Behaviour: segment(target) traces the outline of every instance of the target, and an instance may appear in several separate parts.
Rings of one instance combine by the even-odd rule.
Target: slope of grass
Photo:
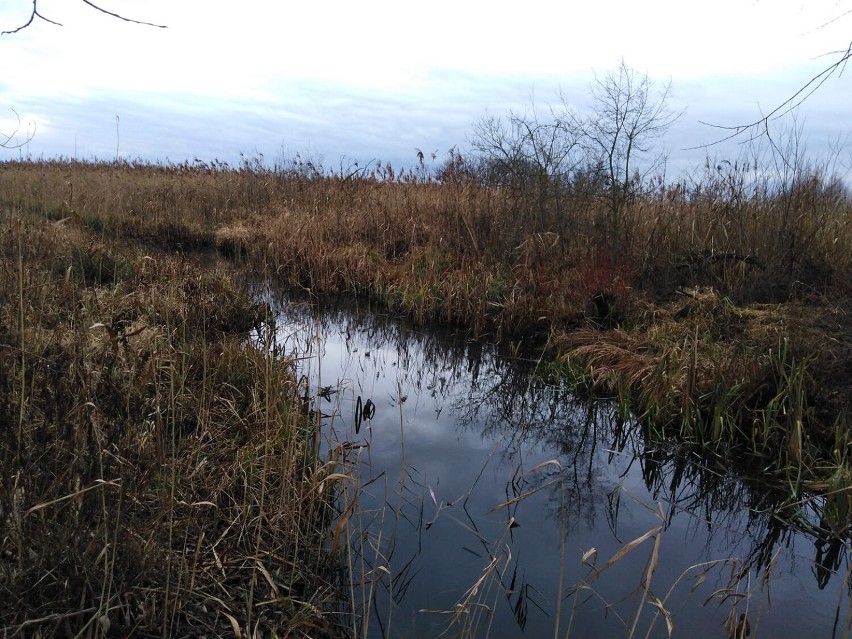
[[[62,222],[14,217],[4,210],[0,221],[0,464],[0,626],[12,636],[213,636],[260,633],[294,636],[325,636],[331,627],[324,614],[335,594],[325,543],[332,513],[327,467],[317,461],[311,425],[303,415],[292,360],[257,347],[247,337],[253,328],[268,336],[266,316],[228,274],[200,268],[179,257],[130,247],[68,220]]]

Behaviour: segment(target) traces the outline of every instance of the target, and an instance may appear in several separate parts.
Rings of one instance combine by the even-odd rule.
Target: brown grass
[[[299,413],[293,363],[257,348],[245,339],[253,326],[261,327],[264,317],[231,277],[158,252],[142,251],[103,240],[66,222],[14,218],[5,212],[0,220],[0,458],[0,628],[24,636],[133,636],[288,634],[292,636],[323,636],[329,632],[328,602],[336,596],[324,543],[332,520],[333,483],[322,481],[330,469],[316,461],[310,429]]]
[[[320,292],[353,292],[371,297],[422,322],[449,322],[467,326],[476,333],[532,344],[557,344],[556,359],[600,390],[618,394],[642,416],[702,444],[735,444],[776,457],[782,466],[792,459],[815,479],[838,453],[846,461],[852,351],[852,205],[847,187],[818,168],[804,166],[782,182],[772,182],[753,166],[711,165],[678,183],[649,182],[623,212],[616,251],[604,202],[594,192],[559,189],[561,217],[552,228],[538,228],[525,213],[532,204],[510,190],[484,184],[457,153],[440,183],[378,164],[356,174],[334,174],[300,158],[271,170],[260,163],[166,166],[64,162],[8,163],[0,166],[0,192],[8,209],[58,220],[75,213],[88,232],[134,239],[180,251],[213,246],[293,286]]]

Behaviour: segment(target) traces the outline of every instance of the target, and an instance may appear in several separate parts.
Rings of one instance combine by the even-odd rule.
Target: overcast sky
[[[618,67],[620,60],[662,82],[673,81],[672,105],[686,112],[663,142],[675,167],[701,164],[706,151],[683,150],[717,140],[720,133],[698,122],[740,125],[775,107],[828,64],[852,41],[852,0],[716,0],[707,3],[672,0],[572,2],[567,0],[391,2],[236,0],[97,0],[100,6],[132,18],[168,25],[163,29],[130,24],[106,16],[75,0],[38,0],[39,12],[62,26],[36,19],[25,31],[0,37],[0,134],[14,131],[14,109],[22,119],[21,135],[35,127],[35,138],[22,150],[0,150],[0,159],[21,157],[130,158],[179,162],[188,159],[236,161],[262,152],[268,162],[298,153],[323,159],[325,166],[378,159],[404,165],[414,164],[416,148],[442,156],[453,146],[465,147],[474,123],[484,115],[524,109],[534,95],[537,104],[557,103],[559,91],[580,110],[586,105],[593,76]],[[811,155],[822,156],[838,143],[848,144],[840,159],[849,166],[852,120],[852,77],[847,73],[829,80],[800,110],[798,119]],[[2,0],[0,30],[16,28],[30,19],[32,0]],[[734,156],[735,147],[712,148],[711,154]]]

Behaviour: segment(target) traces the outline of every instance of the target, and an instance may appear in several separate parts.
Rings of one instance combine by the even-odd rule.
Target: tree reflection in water
[[[277,349],[313,357],[303,366],[314,388],[314,414],[329,414],[321,421],[329,455],[344,472],[358,472],[357,487],[343,486],[341,510],[358,498],[358,511],[346,522],[352,553],[348,561],[358,583],[349,586],[350,614],[360,618],[358,636],[430,636],[450,624],[463,636],[516,636],[506,628],[495,631],[496,599],[503,599],[518,633],[536,618],[546,618],[550,628],[572,629],[582,636],[594,628],[579,621],[580,604],[591,600],[629,629],[643,604],[654,610],[640,628],[665,636],[666,607],[677,604],[688,625],[708,619],[667,597],[679,584],[702,595],[698,603],[731,615],[747,604],[758,610],[755,631],[765,607],[750,599],[757,592],[769,602],[769,583],[784,591],[796,567],[780,555],[811,543],[811,588],[822,590],[839,579],[845,594],[835,601],[834,619],[806,625],[841,636],[847,631],[850,579],[847,499],[793,493],[788,486],[769,485],[752,459],[715,457],[659,440],[642,425],[620,416],[613,402],[582,400],[536,377],[537,360],[444,330],[423,329],[381,314],[326,301],[318,313],[314,305],[279,302]],[[660,528],[646,539],[660,549],[659,565],[623,556],[634,572],[616,605],[598,603],[602,593],[614,597],[611,587],[602,585],[604,546],[615,556],[640,533],[636,519]],[[556,598],[535,578],[543,549],[525,547],[518,541],[529,527],[537,533],[542,515],[552,521],[563,556],[549,563],[571,565],[552,568],[563,596]],[[479,573],[464,573],[467,583],[451,584],[442,579],[471,558],[481,566]],[[701,548],[681,549],[658,540],[671,531],[708,549],[700,562]],[[670,584],[650,586],[651,575],[664,573],[682,554],[686,563],[671,573]],[[363,423],[354,417],[358,400],[374,402],[375,416]],[[660,505],[659,521],[637,508],[637,500]],[[423,620],[423,608],[445,612],[433,626]],[[428,547],[427,536],[448,535],[437,553]],[[455,460],[454,454],[476,448],[483,454]],[[447,479],[451,470],[467,477],[464,486]],[[447,561],[449,544],[456,544],[463,553]],[[319,392],[319,382],[341,389],[341,393]],[[785,612],[766,612],[765,627],[772,629],[771,617]],[[574,566],[576,555],[584,553],[586,567]],[[502,469],[502,484],[494,483],[495,469]],[[397,448],[389,441],[391,430],[400,441]],[[425,463],[419,448],[434,455]],[[721,636],[716,625],[705,636]],[[435,425],[450,420],[449,432]],[[410,607],[405,600],[426,596]],[[569,546],[588,539],[589,547]]]

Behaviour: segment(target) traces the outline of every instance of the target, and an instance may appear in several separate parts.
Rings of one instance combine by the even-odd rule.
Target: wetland
[[[535,373],[541,362],[468,338],[464,332],[427,329],[373,307],[331,300],[318,304],[277,301],[277,347],[311,355],[300,368],[310,385],[327,452],[351,477],[344,483],[342,508],[352,507],[345,529],[352,601],[344,613],[355,619],[359,637],[475,636],[479,637],[572,636],[724,637],[731,620],[745,614],[755,636],[843,636],[848,632],[850,611],[845,593],[851,583],[847,549],[826,527],[826,499],[814,495],[793,506],[746,468],[731,469],[714,458],[654,442],[638,424],[620,415],[613,401],[581,400],[563,385],[544,380]],[[362,419],[365,400],[376,406],[370,417]]]
[[[745,614],[753,636],[849,636],[850,453],[852,207],[846,186],[816,171],[783,182],[761,182],[748,168],[710,166],[692,183],[647,182],[619,210],[618,234],[595,186],[555,181],[546,201],[487,181],[455,152],[438,178],[379,165],[355,175],[334,173],[298,158],[280,166],[53,161],[0,163],[0,418],[4,426],[0,446],[0,626],[11,635],[168,636],[172,634],[334,636],[634,636],[729,636]]]

